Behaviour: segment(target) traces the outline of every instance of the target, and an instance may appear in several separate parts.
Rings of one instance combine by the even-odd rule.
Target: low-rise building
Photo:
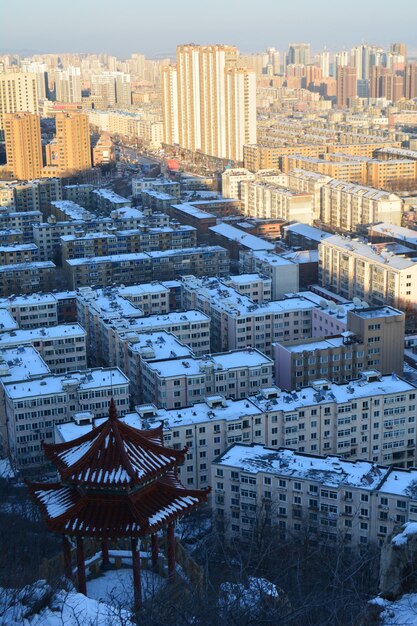
[[[260,250],[256,251],[252,250],[250,251],[240,251],[240,271],[243,273],[258,273],[272,280],[272,299],[276,300],[283,297],[287,293],[299,292],[299,265],[275,253]]]
[[[189,406],[211,395],[223,395],[229,398],[241,399],[263,386],[272,384],[273,376],[273,361],[258,351],[251,349],[226,352],[200,358],[175,359],[147,362],[143,364],[143,376],[142,385],[144,402],[153,403],[160,407],[169,409]]]
[[[51,261],[37,261],[35,262],[24,262],[11,265],[0,266],[0,297],[5,297],[14,294],[29,294],[41,291],[49,292],[53,290],[55,286],[55,277],[56,265]]]
[[[283,219],[290,222],[294,221],[312,225],[314,219],[313,202],[313,198],[311,194],[286,189],[276,184],[272,184],[267,182],[249,181],[241,181],[241,190],[242,210],[245,215],[265,219]]]
[[[86,343],[86,332],[78,323],[53,326],[14,330],[0,334],[0,350],[2,349],[27,345],[33,345],[38,351],[47,364],[51,371],[56,374],[85,368],[87,364]]]
[[[98,189],[93,189],[91,193],[93,207],[99,210],[110,214],[111,211],[120,209],[124,207],[131,207],[131,201],[123,197],[109,189],[103,188]]]
[[[401,470],[362,460],[349,461],[337,456],[315,456],[284,448],[276,450],[257,444],[247,445],[235,444],[213,462],[211,479],[214,491],[213,511],[218,531],[223,532],[228,539],[250,540],[262,533],[262,529],[279,534],[282,539],[294,535],[307,535],[314,540],[333,543],[342,542],[347,546],[358,547],[371,544],[380,545],[395,528],[407,521],[417,521],[417,509],[416,496],[410,487],[417,478],[417,469]]]
[[[70,259],[66,261],[65,267],[71,288],[75,288],[91,285],[102,287],[117,284],[131,285],[137,283],[176,279],[185,274],[193,273],[198,276],[207,275],[226,275],[229,271],[229,256],[227,250],[219,246],[206,246],[198,248],[191,248],[179,250],[167,250],[160,252],[154,252],[123,254],[100,257]]]
[[[322,241],[319,246],[319,280],[322,285],[349,299],[356,297],[364,299],[372,306],[377,306],[385,303],[400,308],[415,307],[417,300],[417,264],[414,258],[409,258],[394,254],[386,249],[386,244],[368,244],[361,241],[335,235]]]
[[[17,382],[4,383],[4,391],[10,455],[17,468],[27,471],[40,469],[44,463],[44,457],[40,441],[52,442],[55,424],[71,421],[79,414],[92,413],[92,417],[108,417],[108,409],[110,401],[113,397],[119,415],[123,415],[129,410],[129,379],[117,368],[99,368],[63,375],[46,374]]]

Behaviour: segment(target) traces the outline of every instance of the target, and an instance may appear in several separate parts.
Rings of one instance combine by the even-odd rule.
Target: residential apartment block
[[[345,382],[358,377],[361,371],[373,368],[378,370],[383,374],[395,373],[402,376],[404,365],[404,340],[405,314],[386,305],[385,307],[362,308],[356,307],[352,310],[347,311],[347,330],[343,331],[340,335],[280,342],[273,345],[273,351],[276,369],[275,380],[279,387],[290,390],[312,384],[315,379],[323,377],[334,382]]]
[[[28,345],[33,345],[38,351],[53,373],[58,374],[73,370],[80,370],[85,368],[87,364],[86,343],[86,332],[78,323],[27,329],[18,329],[0,334],[0,349]]]
[[[143,375],[142,386],[144,403],[154,403],[159,407],[170,409],[188,406],[211,395],[223,395],[229,398],[240,399],[257,390],[263,386],[272,384],[273,376],[273,361],[258,351],[250,349],[215,354],[200,358],[175,359],[147,362],[143,364]]]
[[[119,415],[124,415],[129,407],[129,380],[118,368],[86,370],[65,375],[42,375],[26,380],[4,384],[4,392],[10,454],[14,464],[20,469],[38,469],[45,463],[40,441],[53,441],[54,424],[67,422],[73,419],[108,417],[108,409],[111,398],[113,398]]]
[[[201,279],[191,276],[184,277],[182,282],[183,304],[184,309],[195,308],[199,309],[208,315],[211,320],[211,352],[220,352],[252,347],[268,355],[272,354],[272,342],[288,339],[311,337],[312,328],[311,324],[312,310],[316,305],[310,301],[301,297],[269,302],[257,303],[217,278],[207,278]]]
[[[417,265],[414,259],[394,254],[386,249],[386,244],[371,244],[341,236],[335,235],[324,240],[319,247],[319,280],[322,285],[349,299],[356,297],[363,299],[371,306],[377,306],[386,303],[398,308],[414,307],[417,300]]]
[[[182,275],[192,273],[198,276],[209,274],[214,275],[226,275],[229,270],[229,258],[227,250],[219,246],[205,246],[205,247],[142,253],[123,254],[101,257],[70,259],[66,261],[66,269],[70,285],[75,289],[79,287],[91,285],[104,286],[115,284],[130,284],[164,280],[170,280],[178,278]]]
[[[53,290],[55,286],[55,275],[56,265],[51,261],[37,261],[35,262],[23,262],[10,265],[0,266],[0,297],[8,296],[14,294],[29,294],[41,291],[49,292]]]
[[[343,542],[345,546],[357,547],[369,545],[381,545],[392,531],[409,521],[417,522],[417,502],[411,486],[417,478],[417,471],[413,469],[403,470],[374,464],[368,461],[348,461],[336,456],[315,456],[284,448],[276,450],[257,444],[247,445],[235,444],[213,462],[211,479],[214,491],[213,512],[217,528],[228,539],[250,540],[264,532],[277,532],[281,539],[299,534],[320,542],[333,543]]]

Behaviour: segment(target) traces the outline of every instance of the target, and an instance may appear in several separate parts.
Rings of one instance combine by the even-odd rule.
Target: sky
[[[121,58],[128,57],[135,51],[150,56],[173,54],[178,43],[221,43],[235,45],[243,52],[256,52],[272,46],[280,50],[287,49],[289,42],[311,42],[313,52],[326,47],[333,52],[364,42],[386,46],[393,41],[405,42],[412,53],[417,55],[417,0],[262,0],[74,0],[63,2],[48,0],[5,0],[0,16],[0,53],[25,51],[45,53],[82,52],[106,52]]]

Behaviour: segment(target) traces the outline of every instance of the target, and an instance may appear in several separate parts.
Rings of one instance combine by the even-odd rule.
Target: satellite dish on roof
[[[323,299],[322,298],[319,302],[320,305],[323,309],[327,307],[328,305],[328,304],[327,300]]]
[[[354,297],[353,300],[354,307],[356,308],[360,307],[362,303],[361,302],[360,298],[356,297]]]
[[[330,309],[333,311],[335,311],[337,306],[335,302],[333,301],[331,301],[329,305]]]
[[[361,301],[363,302],[361,304],[363,308],[369,308],[369,304],[365,301]]]

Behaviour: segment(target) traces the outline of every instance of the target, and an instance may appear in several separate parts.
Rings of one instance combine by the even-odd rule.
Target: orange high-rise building
[[[8,169],[12,172],[13,177],[19,180],[29,180],[38,178],[41,176],[43,165],[41,140],[40,123],[40,119],[39,115],[30,113],[6,113],[4,116],[4,127],[6,148],[7,164]]]

